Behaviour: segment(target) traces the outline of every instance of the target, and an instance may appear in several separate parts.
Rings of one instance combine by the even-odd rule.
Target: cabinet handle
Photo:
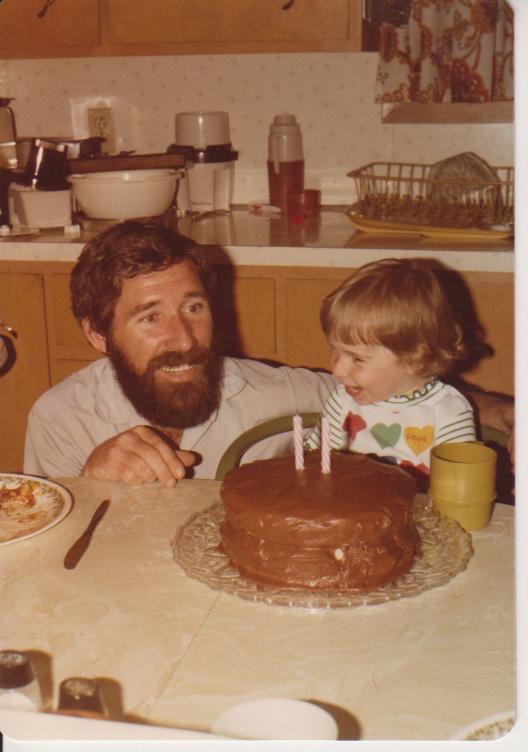
[[[0,377],[10,371],[14,364],[17,358],[16,351],[13,340],[6,336],[0,334]]]
[[[285,11],[290,9],[294,4],[295,0],[289,0],[281,7],[283,8],[281,9]]]
[[[14,328],[8,325],[1,319],[0,320],[0,329],[2,329],[6,331],[11,334],[14,338],[17,338],[18,336],[17,332],[14,329]]]
[[[46,15],[48,8],[56,1],[54,0],[46,0],[42,8],[37,12],[36,17],[38,18],[42,18]]]
[[[9,357],[9,352],[5,344],[2,336],[0,336],[0,371],[7,362]]]

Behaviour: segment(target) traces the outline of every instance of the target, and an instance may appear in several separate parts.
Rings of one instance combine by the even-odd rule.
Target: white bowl
[[[318,706],[309,702],[290,698],[264,698],[245,701],[229,708],[220,715],[212,725],[212,733],[222,736],[251,740],[336,740],[338,735],[337,723],[330,714]]]
[[[182,171],[170,169],[151,169],[146,170],[112,171],[69,175],[68,180],[72,185],[75,198],[85,215],[90,218],[120,220],[134,218],[160,216],[171,206]]]

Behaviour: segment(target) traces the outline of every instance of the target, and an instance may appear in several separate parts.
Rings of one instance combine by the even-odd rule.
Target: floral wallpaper
[[[87,107],[111,106],[114,110],[118,149],[149,153],[164,152],[174,140],[175,113],[198,110],[223,110],[228,111],[232,146],[240,152],[235,168],[235,203],[267,199],[267,175],[266,168],[268,128],[276,113],[293,112],[301,126],[304,146],[306,188],[321,188],[324,203],[347,204],[353,200],[354,183],[347,172],[373,161],[436,161],[466,150],[476,150],[480,156],[495,165],[513,164],[513,128],[511,124],[469,125],[388,125],[381,122],[380,106],[374,102],[378,59],[377,53],[290,53],[286,54],[204,55],[26,60],[0,60],[0,96],[12,96],[18,136],[59,136],[80,137],[88,135]]]

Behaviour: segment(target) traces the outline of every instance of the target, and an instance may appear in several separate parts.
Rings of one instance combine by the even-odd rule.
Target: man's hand
[[[189,451],[175,450],[154,431],[147,426],[137,426],[105,441],[93,450],[86,463],[81,474],[82,476],[101,480],[118,480],[130,484],[150,483],[157,480],[167,488],[175,487],[176,481],[184,477],[186,467],[192,466],[196,460],[196,455]]]

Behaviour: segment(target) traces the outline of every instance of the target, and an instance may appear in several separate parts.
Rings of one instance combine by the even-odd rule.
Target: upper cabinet
[[[113,46],[148,47],[162,52],[166,50],[205,51],[257,51],[311,49],[350,49],[351,43],[359,46],[361,27],[361,3],[348,0],[219,0],[173,0],[169,3],[164,0],[102,0],[106,10],[105,26],[108,32],[108,41]]]
[[[0,0],[0,58],[14,58],[137,55],[323,51],[360,51],[362,42],[362,0]]]
[[[101,42],[99,16],[99,0],[1,0],[0,5],[0,59],[5,58],[66,57],[72,55],[92,55]]]

